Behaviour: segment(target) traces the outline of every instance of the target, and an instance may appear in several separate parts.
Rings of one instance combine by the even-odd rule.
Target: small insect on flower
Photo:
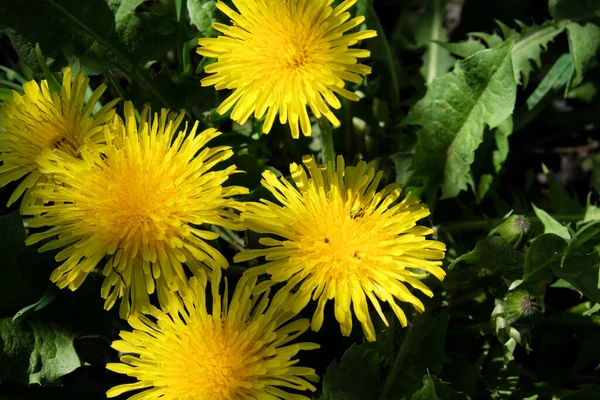
[[[148,316],[133,316],[128,320],[134,331],[120,333],[122,340],[113,342],[113,349],[129,354],[121,357],[122,363],[111,363],[106,366],[110,370],[136,378],[138,382],[116,386],[106,393],[110,399],[132,390],[145,389],[129,398],[139,400],[163,399],[168,400],[200,400],[283,399],[310,400],[307,396],[289,392],[290,389],[301,392],[317,390],[311,382],[318,382],[319,378],[313,369],[299,366],[296,357],[299,351],[317,349],[318,345],[314,343],[292,343],[295,339],[308,329],[309,321],[305,319],[290,321],[292,315],[269,305],[268,292],[262,296],[252,294],[257,279],[248,280],[241,278],[229,303],[226,282],[223,297],[219,294],[220,270],[216,269],[211,277],[212,311],[207,310],[206,300],[207,280],[204,272],[191,279],[189,287],[180,291],[181,299],[169,314],[155,308]]]
[[[363,81],[361,74],[369,74],[372,68],[358,63],[358,59],[369,57],[370,51],[350,48],[361,40],[376,37],[376,31],[368,30],[343,34],[365,22],[365,16],[351,18],[349,10],[357,0],[345,0],[335,8],[331,7],[333,0],[248,0],[234,2],[238,13],[219,1],[216,6],[233,21],[231,26],[213,22],[214,29],[224,34],[220,37],[199,39],[198,53],[204,56],[217,58],[217,62],[207,66],[204,71],[212,75],[201,80],[202,87],[214,85],[217,90],[232,89],[233,93],[216,110],[222,115],[233,107],[231,118],[242,125],[253,114],[258,119],[266,115],[262,129],[265,134],[271,130],[277,113],[281,124],[289,123],[293,138],[298,138],[300,129],[305,136],[311,136],[311,125],[307,111],[308,106],[317,118],[324,116],[336,127],[340,124],[330,107],[339,109],[341,104],[335,93],[353,101],[359,101],[359,95],[344,88],[346,81],[359,84]]]
[[[262,234],[272,234],[277,238],[263,237],[259,241],[266,248],[245,251],[235,256],[236,263],[265,256],[267,263],[247,270],[246,275],[253,276],[268,273],[272,283],[286,283],[273,298],[273,303],[293,312],[299,312],[311,300],[319,300],[312,321],[312,330],[319,330],[323,322],[325,304],[333,298],[335,316],[341,327],[342,334],[348,336],[352,328],[352,311],[358,319],[368,340],[375,340],[376,334],[369,312],[369,301],[387,326],[379,301],[387,302],[403,325],[407,324],[407,317],[395,300],[412,304],[419,312],[424,310],[423,303],[409,290],[408,285],[431,297],[434,293],[420,280],[429,273],[442,280],[446,274],[440,266],[446,249],[443,243],[425,238],[434,232],[431,228],[417,225],[418,221],[429,215],[429,211],[418,199],[408,195],[398,202],[402,190],[394,183],[377,192],[382,175],[361,162],[355,167],[344,165],[343,157],[338,157],[336,171],[329,162],[326,167],[317,165],[313,157],[305,156],[303,160],[304,167],[292,163],[290,170],[295,186],[284,178],[279,179],[270,171],[263,172],[263,184],[278,201],[279,205],[264,199],[259,203],[247,203],[241,219],[249,229]]]
[[[55,259],[63,263],[51,274],[51,280],[61,288],[77,289],[92,270],[108,255],[103,272],[106,277],[101,290],[107,310],[121,297],[120,316],[125,319],[131,312],[147,312],[150,308],[149,295],[156,289],[161,306],[168,309],[177,291],[186,285],[187,279],[182,263],[195,275],[204,269],[227,268],[228,261],[204,240],[218,239],[218,234],[200,228],[205,223],[240,230],[244,228],[234,210],[242,210],[243,205],[231,196],[248,193],[246,188],[235,186],[221,186],[231,174],[238,172],[234,164],[222,170],[212,170],[215,165],[231,157],[232,151],[229,146],[206,147],[207,142],[221,134],[212,128],[197,134],[198,122],[187,135],[187,126],[179,131],[183,113],[176,118],[164,109],[152,119],[148,110],[143,114],[140,123],[136,123],[132,103],[125,103],[126,122],[114,125],[114,134],[105,127],[106,145],[101,151],[89,143],[79,159],[65,152],[47,152],[40,165],[42,172],[52,174],[57,182],[40,185],[32,194],[49,204],[27,207],[24,213],[36,216],[29,221],[29,227],[53,227],[47,231],[33,234],[26,240],[27,245],[51,238],[39,251],[62,248]]]
[[[106,85],[100,85],[86,101],[86,93],[90,81],[79,72],[72,81],[71,68],[66,68],[63,75],[62,88],[59,93],[51,93],[48,83],[45,79],[39,84],[33,80],[23,85],[24,96],[13,90],[11,98],[6,100],[0,108],[0,170],[0,187],[4,187],[9,183],[25,177],[8,200],[8,207],[25,194],[20,210],[32,203],[31,190],[37,182],[47,182],[47,177],[39,169],[38,159],[45,151],[58,149],[76,158],[86,140],[99,144],[103,142],[105,138],[102,126],[112,120],[118,99],[110,101],[93,114],[94,107],[106,89]]]

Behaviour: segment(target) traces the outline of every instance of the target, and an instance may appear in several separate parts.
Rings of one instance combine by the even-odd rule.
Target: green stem
[[[429,85],[437,76],[437,66],[441,47],[432,42],[442,40],[442,33],[444,13],[445,10],[442,9],[442,0],[433,0],[433,8],[432,29],[431,42],[428,49],[429,53],[429,63],[426,76],[426,83]]]
[[[324,117],[319,119],[319,125],[323,139],[322,160],[325,165],[330,161],[335,169],[335,153],[333,137],[332,129],[331,125],[328,120]]]

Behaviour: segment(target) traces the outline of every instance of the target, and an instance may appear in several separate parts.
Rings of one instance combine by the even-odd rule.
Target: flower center
[[[301,233],[303,237],[302,241],[306,244],[307,254],[304,256],[315,260],[318,264],[318,273],[326,274],[328,278],[346,279],[351,276],[362,276],[368,272],[366,261],[377,257],[378,251],[374,245],[391,238],[377,225],[378,218],[368,215],[358,206],[351,208],[345,205],[326,202],[314,210],[319,210],[316,214],[306,218],[306,231]]]
[[[184,229],[181,224],[181,217],[185,211],[185,197],[180,187],[174,183],[174,178],[163,168],[143,162],[139,163],[132,159],[123,160],[113,159],[110,164],[93,179],[88,189],[90,193],[79,202],[79,207],[94,211],[82,214],[83,223],[95,226],[96,234],[104,238],[105,242],[118,243],[123,239],[135,243],[134,247],[141,248],[159,241],[169,240],[176,236],[175,232]]]
[[[307,51],[305,47],[298,43],[293,41],[289,41],[289,42],[282,44],[277,51],[277,55],[281,63],[285,68],[292,69],[296,69],[306,64],[308,56],[307,55]]]
[[[188,325],[187,329],[179,334],[179,340],[173,340],[166,355],[169,359],[164,361],[163,367],[166,373],[164,383],[169,387],[165,391],[169,398],[192,398],[218,400],[228,400],[244,397],[244,386],[248,385],[248,380],[251,370],[249,365],[249,353],[255,344],[252,340],[241,340],[245,329],[245,325],[232,323],[228,319],[224,321],[216,320],[205,320],[197,324]]]

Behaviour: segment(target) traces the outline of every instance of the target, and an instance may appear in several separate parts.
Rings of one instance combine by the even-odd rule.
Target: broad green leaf
[[[433,179],[441,182],[443,198],[455,197],[461,191],[467,189],[469,170],[474,158],[474,153],[481,142],[485,125],[493,128],[499,125],[512,113],[516,97],[516,86],[512,74],[511,50],[514,42],[512,38],[497,48],[481,51],[466,60],[457,62],[454,71],[439,78],[430,85],[424,98],[417,103],[406,118],[405,123],[422,127],[418,132],[418,142],[415,155],[417,169],[425,172]]]
[[[535,213],[544,226],[544,234],[554,234],[566,240],[571,240],[571,235],[567,227],[563,225],[552,217],[545,211],[536,207],[533,203],[532,206]]]
[[[557,268],[560,264],[563,257],[567,249],[567,243],[563,238],[551,233],[546,233],[537,237],[530,246],[525,259],[525,264],[523,280],[531,282],[541,281],[549,278],[551,270]]]
[[[597,60],[600,50],[600,27],[592,23],[588,23],[583,26],[576,23],[571,23],[566,26],[570,51],[573,58],[574,66],[574,72],[569,87],[574,87],[583,82],[583,78],[586,72],[597,64]]]
[[[33,331],[35,340],[35,345],[30,357],[29,378],[29,384],[43,384],[50,383],[80,367],[82,364],[75,350],[73,342],[75,335],[57,325],[37,322],[29,322]]]
[[[213,22],[217,21],[217,16],[219,12],[216,8],[216,0],[187,0],[187,6],[191,24],[197,27],[200,33],[205,37],[213,37],[217,35],[217,33],[212,26]]]
[[[512,269],[522,268],[524,260],[523,255],[501,237],[499,236],[488,236],[477,243],[474,250],[468,253],[463,254],[452,262],[448,268],[450,271],[460,262],[479,265],[493,271],[504,271]]]
[[[562,265],[551,264],[551,270],[552,274],[566,281],[594,302],[600,303],[600,290],[598,287],[598,279],[600,263],[600,254],[598,248],[588,254],[578,254],[568,255]]]
[[[42,385],[54,382],[61,377],[73,371],[82,365],[73,345],[74,334],[55,324],[38,322],[37,321],[25,322],[21,320],[13,321],[4,318],[0,323],[0,337],[2,338],[3,350],[0,356],[0,366],[8,366],[10,370],[4,370],[4,375],[0,375],[0,379],[10,376],[12,379],[30,384],[38,384]]]
[[[353,344],[344,354],[339,364],[332,362],[327,369],[327,371],[323,377],[323,394],[320,400],[377,400],[381,389],[381,379],[379,371],[379,357],[376,351],[367,349]]]
[[[548,8],[553,19],[559,21],[568,19],[578,21],[600,17],[600,3],[596,0],[548,0]]]

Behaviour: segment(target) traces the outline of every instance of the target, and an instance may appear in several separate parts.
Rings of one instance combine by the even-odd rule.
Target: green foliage
[[[0,360],[0,380],[8,377],[12,379],[26,382],[30,384],[45,384],[53,382],[81,366],[82,364],[75,350],[73,340],[76,336],[55,324],[38,322],[29,322],[13,321],[4,318],[0,322],[0,338],[2,339],[3,349]]]
[[[91,77],[89,91],[103,83],[109,87],[96,107],[118,96],[132,101],[138,110],[148,103],[157,112],[162,106],[185,112],[187,122],[223,131],[210,145],[232,147],[233,156],[220,166],[236,165],[242,171],[225,184],[246,186],[251,192],[241,200],[275,199],[260,184],[265,169],[287,177],[290,164],[310,153],[322,162],[343,154],[348,165],[363,160],[383,173],[380,188],[394,182],[426,203],[432,214],[419,222],[434,228],[434,238],[447,244],[443,283],[427,276],[418,276],[435,294],[424,300],[425,313],[418,313],[407,303],[396,300],[408,317],[408,327],[402,327],[387,304],[382,305],[389,327],[370,309],[378,341],[364,343],[356,319],[351,337],[341,339],[329,305],[322,331],[305,333],[297,340],[318,342],[322,347],[316,355],[301,354],[299,365],[315,368],[322,378],[312,398],[323,400],[596,399],[600,390],[600,142],[600,96],[600,2],[596,0],[548,0],[548,8],[527,1],[359,0],[347,12],[367,19],[352,30],[375,29],[379,35],[358,45],[372,53],[364,62],[373,68],[362,83],[347,83],[345,88],[360,95],[358,103],[344,100],[335,112],[342,125],[337,129],[312,117],[313,137],[291,140],[287,127],[276,125],[268,135],[261,134],[262,120],[251,119],[241,126],[215,110],[231,91],[200,87],[205,68],[215,60],[195,53],[198,38],[219,36],[212,23],[231,24],[230,17],[216,9],[217,0],[17,0],[0,2],[0,106],[29,79],[47,79],[51,90],[60,91],[60,71],[66,65]],[[11,184],[0,191],[0,399],[101,399],[109,387],[131,381],[106,372],[105,364],[121,357],[109,344],[126,325],[115,312],[106,312],[98,295],[103,277],[101,265],[75,293],[57,288],[48,278],[58,264],[53,253],[38,253],[37,248],[25,246],[24,239],[32,230],[15,209],[4,206],[15,186]],[[243,248],[259,246],[259,234],[206,226],[221,237],[213,243],[229,261]],[[239,264],[224,270],[231,289],[248,265]],[[299,316],[311,318],[315,305],[311,303]]]
[[[568,36],[569,44],[573,58],[575,68],[573,77],[571,82],[571,86],[576,86],[582,83],[585,73],[597,63],[597,56],[600,51],[600,27],[591,23],[587,23],[583,26],[576,23],[571,23],[566,26]]]
[[[430,176],[431,181],[426,185],[442,185],[442,199],[456,196],[470,184],[470,165],[474,162],[475,151],[481,142],[485,125],[494,128],[501,123],[511,114],[514,107],[516,88],[512,75],[511,50],[515,42],[510,39],[499,47],[482,51],[463,61],[458,62],[453,72],[442,77],[431,84],[425,97],[417,103],[405,120],[405,124],[418,125],[422,127],[417,134],[418,142],[415,154],[415,161],[417,170]]]

